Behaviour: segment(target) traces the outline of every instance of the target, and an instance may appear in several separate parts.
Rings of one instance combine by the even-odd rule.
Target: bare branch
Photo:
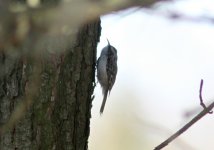
[[[194,124],[198,121],[204,116],[212,110],[214,106],[214,102],[212,102],[212,103],[197,115],[185,125],[175,133],[166,140],[156,147],[155,146],[154,150],[160,150],[166,146],[171,142],[174,140],[183,133]]]
[[[195,16],[189,15],[179,11],[173,10],[163,11],[165,12],[159,11],[155,11],[148,9],[145,11],[144,9],[144,12],[148,12],[147,13],[163,17],[168,18],[173,20],[184,21],[198,23],[202,22],[206,23],[210,23],[213,24],[214,22],[214,16],[206,14],[203,14]]]
[[[185,125],[179,130],[171,136],[166,140],[156,147],[154,150],[159,150],[166,146],[175,139],[188,129],[190,127],[194,124],[204,116],[208,113],[210,114],[214,112],[212,110],[214,106],[214,102],[212,103],[207,107],[206,106],[203,101],[202,95],[203,83],[203,79],[201,79],[199,93],[200,104],[204,109],[202,112],[197,115],[189,122]]]
[[[50,36],[68,35],[75,36],[79,28],[84,24],[92,20],[96,19],[102,15],[115,11],[117,11],[132,7],[147,7],[157,2],[165,1],[167,0],[146,0],[142,1],[138,0],[120,0],[114,1],[111,0],[107,1],[72,1],[66,2],[64,1],[55,6],[43,6],[36,8],[30,8],[29,6],[23,5],[20,10],[20,6],[15,6],[11,8],[5,9],[0,9],[0,50],[7,46],[13,45],[18,46],[27,40],[29,35],[33,32],[41,35],[39,36],[52,35]]]

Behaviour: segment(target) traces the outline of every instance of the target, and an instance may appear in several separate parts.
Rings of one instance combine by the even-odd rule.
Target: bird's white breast
[[[99,58],[99,62],[97,68],[98,66],[97,70],[98,68],[98,79],[101,84],[101,85],[105,85],[103,84],[108,83],[108,79],[106,69],[107,59],[108,58],[104,56],[100,56],[103,58]]]

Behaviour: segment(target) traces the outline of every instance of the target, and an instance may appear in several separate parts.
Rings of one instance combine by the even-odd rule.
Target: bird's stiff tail
[[[104,95],[102,103],[100,110],[100,114],[102,114],[103,113],[106,101],[108,92],[108,90],[106,90],[105,92],[104,90]]]

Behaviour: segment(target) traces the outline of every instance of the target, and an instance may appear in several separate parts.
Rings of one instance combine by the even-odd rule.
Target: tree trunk
[[[34,54],[30,57],[21,55],[15,56],[13,50],[6,49],[0,51],[0,124],[2,128],[0,126],[0,150],[39,150],[37,149],[46,150],[86,150],[87,148],[89,134],[90,128],[89,129],[93,96],[92,96],[95,84],[96,49],[100,34],[101,29],[100,24],[100,19],[92,23],[85,25],[79,31],[74,43],[70,43],[69,48],[62,54],[49,54],[44,56],[42,51],[40,57],[34,58]],[[23,117],[16,122],[13,119],[13,114],[15,117],[23,115]],[[35,76],[36,71],[39,76],[38,81]],[[3,126],[9,124],[9,127]],[[39,86],[37,90],[35,89]],[[30,100],[32,96],[32,101]],[[12,125],[10,126],[10,121]],[[7,131],[2,131],[7,129]]]

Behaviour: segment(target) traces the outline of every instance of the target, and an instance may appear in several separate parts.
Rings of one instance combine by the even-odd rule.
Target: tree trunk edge
[[[59,150],[88,150],[88,139],[90,132],[90,123],[93,94],[95,83],[96,55],[96,50],[101,32],[100,19],[97,20],[85,25],[80,29],[75,42],[68,51],[68,53],[64,56],[57,56],[57,60],[59,59],[63,60],[57,65],[49,61],[42,62],[41,85],[39,93],[34,102],[25,115],[16,125],[12,130],[0,137],[0,150],[7,150],[17,149],[26,150],[44,150]],[[12,99],[6,95],[7,91],[3,91],[6,93],[1,92],[0,105],[0,125],[4,124],[12,112],[10,106],[17,101],[16,97]],[[16,74],[20,74],[26,66],[22,63],[18,63],[15,61],[11,68],[14,68],[21,65],[21,69],[13,72]],[[20,82],[16,88],[23,88],[24,77],[23,75],[21,80],[19,75],[14,77]],[[2,83],[7,82],[11,82],[11,78],[7,78],[6,81],[1,80],[0,89],[4,87]],[[6,107],[3,102],[7,102]],[[7,65],[3,62],[2,66]],[[3,112],[6,108],[7,112]],[[3,56],[0,59],[3,60]]]

